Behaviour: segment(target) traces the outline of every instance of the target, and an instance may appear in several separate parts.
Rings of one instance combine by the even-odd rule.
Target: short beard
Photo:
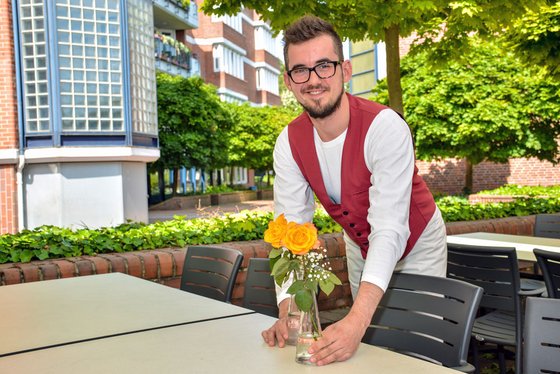
[[[336,110],[340,108],[343,95],[344,95],[344,90],[342,90],[335,102],[322,108],[315,109],[305,106],[300,103],[300,104],[308,114],[311,118],[318,119],[323,119],[333,114]]]

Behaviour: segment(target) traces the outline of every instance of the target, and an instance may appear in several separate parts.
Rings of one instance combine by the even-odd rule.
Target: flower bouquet
[[[264,236],[264,241],[271,244],[273,248],[269,255],[271,263],[271,274],[274,278],[276,283],[280,286],[287,282],[292,282],[287,291],[294,299],[297,306],[301,312],[297,342],[296,361],[307,363],[310,356],[307,352],[308,347],[321,336],[321,332],[316,297],[319,287],[327,296],[333,291],[335,286],[341,284],[339,278],[333,273],[326,256],[326,250],[320,246],[316,227],[311,223],[299,224],[295,222],[288,222],[282,213],[275,220],[270,222]]]

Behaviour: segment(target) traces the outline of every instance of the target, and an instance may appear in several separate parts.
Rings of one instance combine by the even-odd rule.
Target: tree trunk
[[[163,166],[159,166],[157,171],[158,175],[158,182],[159,196],[159,200],[164,202],[165,198],[165,185],[164,174],[164,170]]]
[[[467,195],[473,192],[473,164],[467,159],[465,159],[465,185],[464,190],[463,192]]]
[[[177,196],[178,184],[180,178],[179,173],[179,169],[177,168],[173,168],[173,175],[172,192],[172,196]]]
[[[386,57],[388,90],[389,96],[389,106],[400,114],[404,116],[403,102],[402,93],[400,67],[399,38],[399,25],[395,24],[385,29]]]

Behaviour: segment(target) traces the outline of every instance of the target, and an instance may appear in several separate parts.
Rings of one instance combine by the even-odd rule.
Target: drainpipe
[[[23,169],[25,165],[25,156],[21,153],[18,158],[16,177],[17,193],[17,205],[18,227],[18,231],[25,229],[24,224],[24,199],[23,176]]]

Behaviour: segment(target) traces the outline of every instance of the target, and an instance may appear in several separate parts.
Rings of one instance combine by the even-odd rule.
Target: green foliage
[[[489,203],[481,203],[469,204],[468,199],[463,197],[453,197],[449,196],[438,199],[436,202],[442,213],[443,218],[445,222],[465,221],[469,221],[517,216],[522,216],[545,213],[555,213],[560,212],[560,196],[545,198],[519,198],[511,202]]]
[[[509,45],[513,46],[516,53],[527,65],[534,66],[544,66],[548,73],[557,79],[560,79],[560,2],[548,6],[544,6],[535,11],[530,11],[518,21],[515,24],[507,33],[507,38]]]
[[[511,185],[505,185],[498,188],[491,190],[486,190],[480,191],[476,194],[492,195],[523,196],[543,196],[560,197],[560,186],[533,186]]]
[[[429,55],[424,52],[403,58],[402,80],[407,121],[411,126],[414,135],[417,155],[421,159],[427,160],[450,157],[465,158],[474,165],[483,161],[506,162],[513,157],[534,157],[554,162],[558,162],[558,147],[557,140],[560,135],[560,82],[545,78],[538,68],[525,68],[511,53],[505,52],[502,44],[486,42],[471,38],[473,43],[466,56],[468,64],[451,63],[446,69],[433,69],[428,64]],[[382,93],[373,99],[385,103],[387,95],[383,93],[384,85],[380,84],[373,93]]]
[[[140,223],[128,223],[113,227],[108,227],[95,230],[85,229],[74,230],[52,226],[42,226],[32,230],[25,230],[13,235],[8,234],[0,236],[0,263],[13,262],[28,262],[32,260],[39,260],[87,255],[94,255],[98,253],[123,252],[170,247],[183,247],[187,245],[212,244],[235,241],[257,240],[262,238],[269,222],[274,217],[271,212],[244,211],[239,213],[210,218],[202,218],[187,220],[181,216],[177,216],[172,220],[154,223],[148,225]],[[317,213],[318,221],[316,225],[320,233],[338,232],[342,229],[333,222],[328,222],[325,218],[326,213],[319,209]]]
[[[240,166],[266,170],[272,170],[273,160],[273,150],[276,139],[283,128],[298,115],[288,108],[275,106],[253,107],[246,103],[242,105],[232,104],[226,104],[235,125],[234,124],[229,136],[230,140],[228,151],[230,165]]]
[[[233,126],[233,122],[230,114],[223,106],[217,94],[214,86],[204,83],[199,77],[195,77],[187,79],[179,76],[173,77],[164,73],[157,73],[158,114],[159,134],[161,158],[155,163],[154,167],[177,168],[181,166],[212,169],[219,168],[227,165],[227,152],[223,151],[229,147],[229,135]]]

